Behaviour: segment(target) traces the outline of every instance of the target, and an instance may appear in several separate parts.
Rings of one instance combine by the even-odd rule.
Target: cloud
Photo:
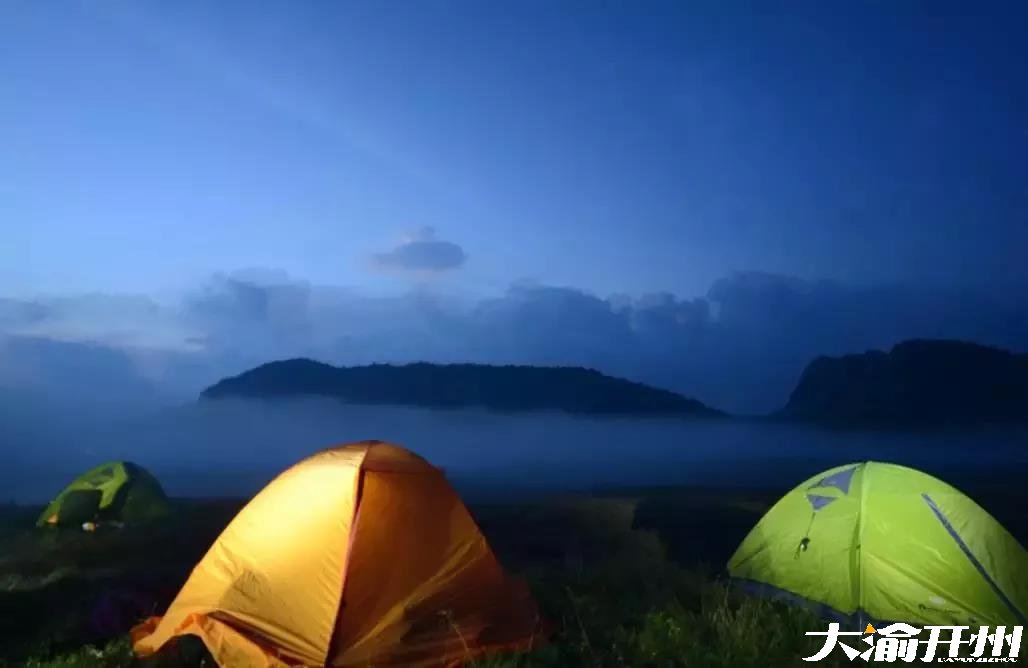
[[[309,328],[311,289],[309,284],[291,279],[283,272],[265,272],[258,274],[248,270],[230,275],[216,274],[197,290],[186,296],[180,315],[192,329],[202,332],[208,345],[264,349],[278,341],[294,344],[306,338]]]
[[[573,288],[545,286],[516,285],[512,287],[502,296],[480,302],[468,316],[467,329],[472,339],[470,348],[479,358],[514,363],[571,364],[605,368],[611,360],[634,345],[631,324],[622,313],[616,312],[609,301]]]
[[[0,385],[11,388],[36,389],[49,392],[55,390],[64,394],[103,394],[103,388],[98,388],[94,383],[95,379],[102,378],[112,380],[111,388],[131,386],[133,392],[143,391],[147,385],[141,378],[128,355],[122,350],[98,344],[65,342],[46,338],[6,336],[0,339]]]
[[[254,270],[212,276],[172,306],[134,298],[91,295],[34,301],[0,300],[0,334],[81,343],[81,362],[68,363],[70,352],[38,348],[31,358],[22,353],[0,356],[0,385],[17,370],[20,378],[45,377],[56,386],[70,378],[86,387],[133,387],[127,368],[144,380],[189,396],[223,376],[272,359],[307,356],[338,364],[421,361],[582,365],[679,391],[723,409],[740,412],[766,412],[782,406],[807,362],[814,357],[887,347],[907,337],[967,338],[1016,350],[1028,349],[1028,300],[1013,291],[992,293],[933,290],[911,286],[857,286],[753,272],[736,273],[716,281],[705,295],[686,298],[667,293],[604,297],[574,288],[518,283],[499,295],[479,300],[455,298],[424,288],[390,296],[374,296],[338,286],[314,285],[279,272]],[[19,359],[33,359],[32,365],[15,364]]]
[[[383,268],[408,272],[431,273],[438,273],[457,269],[464,265],[467,259],[467,254],[458,244],[436,238],[434,228],[425,227],[407,235],[391,250],[374,255],[375,264]]]
[[[42,337],[63,342],[85,342],[127,348],[189,351],[196,348],[190,341],[194,335],[174,311],[146,296],[140,295],[112,295],[95,293],[69,296],[49,296],[28,300],[0,299],[0,334],[28,337]]]

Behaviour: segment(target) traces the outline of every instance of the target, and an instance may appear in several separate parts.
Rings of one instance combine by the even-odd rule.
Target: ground
[[[736,594],[723,579],[724,562],[756,521],[784,490],[752,491],[668,488],[556,496],[517,502],[471,504],[472,511],[507,568],[527,578],[554,631],[551,644],[528,655],[481,661],[484,666],[760,666],[797,665],[821,645],[803,634],[824,625],[804,611]],[[114,667],[135,665],[125,633],[136,621],[164,609],[193,566],[243,501],[179,501],[175,520],[148,528],[94,533],[43,531],[32,529],[35,508],[0,508],[0,666]],[[974,496],[1024,543],[1028,491],[1015,486],[983,485]],[[200,647],[186,642],[174,653],[143,664],[154,666],[214,665]],[[849,665],[841,653],[818,665]]]

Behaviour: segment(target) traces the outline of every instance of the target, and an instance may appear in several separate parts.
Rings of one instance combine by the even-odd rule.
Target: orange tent
[[[173,637],[191,633],[201,638],[221,666],[244,667],[395,665],[412,666],[457,665],[471,658],[498,651],[529,649],[540,642],[538,610],[526,587],[505,574],[466,508],[440,471],[413,453],[394,445],[373,441],[328,449],[298,463],[269,483],[229,524],[192,573],[163,618],[152,618],[131,631],[137,655],[152,655]]]

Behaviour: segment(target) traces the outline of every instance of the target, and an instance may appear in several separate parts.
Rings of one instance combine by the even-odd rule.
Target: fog
[[[912,465],[956,484],[988,475],[1002,466],[1007,470],[1028,469],[1028,433],[1025,428],[945,433],[848,432],[754,420],[720,419],[583,418],[559,414],[501,414],[483,411],[345,405],[332,400],[307,399],[281,403],[223,400],[100,418],[91,410],[17,411],[7,404],[5,437],[15,455],[0,473],[0,481],[9,499],[21,503],[43,503],[79,471],[108,459],[126,458],[152,469],[172,496],[249,496],[289,464],[329,445],[365,439],[383,439],[406,445],[442,468],[464,495],[479,498],[594,488],[677,484],[730,486],[785,487],[830,466],[869,459]]]

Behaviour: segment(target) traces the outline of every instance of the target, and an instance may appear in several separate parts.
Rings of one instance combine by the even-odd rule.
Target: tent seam
[[[871,469],[871,462],[864,462],[860,486],[860,504],[858,517],[857,540],[857,602],[856,609],[862,612],[865,608],[864,550],[863,544],[864,536],[866,504],[866,492],[867,482]],[[862,623],[863,619],[858,619]]]
[[[365,452],[358,467],[353,514],[351,518],[346,557],[343,566],[343,571],[341,575],[342,583],[339,600],[333,621],[332,628],[323,664],[327,665],[329,659],[335,655],[337,634],[340,618],[343,612],[345,592],[348,578],[347,574],[350,564],[351,553],[354,548],[354,540],[362,502],[365,472],[364,464],[371,447],[370,445]]]
[[[933,513],[977,571],[990,586],[999,599],[1014,615],[1022,624],[1026,622],[1025,616],[993,579],[986,570],[983,564],[979,561],[939,507],[927,493],[922,493],[922,497]]]

